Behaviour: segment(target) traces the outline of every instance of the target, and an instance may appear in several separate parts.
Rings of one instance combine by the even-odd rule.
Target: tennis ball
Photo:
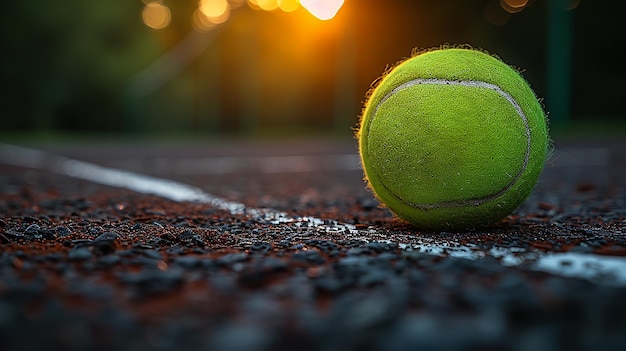
[[[368,94],[357,134],[360,155],[366,181],[376,197],[398,216],[420,228],[429,230],[474,229],[494,224],[513,212],[529,195],[541,172],[548,153],[549,141],[546,118],[542,106],[528,84],[520,73],[497,58],[480,50],[459,47],[434,49],[418,53],[397,65],[383,76]]]

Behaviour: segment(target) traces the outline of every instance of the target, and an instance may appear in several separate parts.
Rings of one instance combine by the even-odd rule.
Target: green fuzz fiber
[[[518,72],[495,57],[478,50],[457,48],[426,51],[399,64],[385,75],[371,92],[363,112],[357,137],[366,180],[376,197],[398,216],[420,228],[430,230],[473,229],[494,224],[513,212],[529,195],[541,172],[548,153],[549,141],[545,115],[540,103],[528,84]]]

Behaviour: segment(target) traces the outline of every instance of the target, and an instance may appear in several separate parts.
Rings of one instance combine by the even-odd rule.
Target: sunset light
[[[222,23],[226,21],[230,12],[229,4],[227,0],[200,0],[199,4],[199,8],[202,13],[210,20],[214,23]]]
[[[528,0],[501,0],[501,5],[504,10],[510,13],[516,13],[522,11],[528,3]]]
[[[256,5],[261,9],[267,11],[272,11],[278,8],[278,1],[276,0],[256,0]]]
[[[282,11],[287,12],[292,12],[296,10],[300,7],[300,2],[297,0],[278,0],[277,2],[278,6]]]
[[[333,18],[344,4],[344,0],[301,0],[301,5],[317,18],[321,20],[329,20]]]

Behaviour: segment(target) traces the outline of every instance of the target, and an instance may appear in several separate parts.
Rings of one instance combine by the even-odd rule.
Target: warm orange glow
[[[217,24],[213,22],[205,15],[199,10],[201,9],[196,9],[193,14],[192,18],[192,22],[193,28],[197,31],[201,32],[205,32],[210,30],[214,28]]]
[[[227,20],[230,7],[229,9],[229,4],[227,0],[200,0],[199,4],[199,8],[202,13],[214,23],[213,19],[220,19],[226,15]],[[215,22],[218,23],[223,23],[221,22]]]
[[[230,7],[233,9],[237,8],[245,4],[246,2],[246,0],[229,0]]]
[[[155,29],[161,29],[166,27],[170,24],[171,18],[171,14],[169,8],[161,3],[156,1],[146,4],[142,12],[142,18],[144,23],[149,27]]]
[[[507,4],[509,6],[514,8],[518,8],[526,6],[528,4],[528,0],[503,0],[503,2]]]
[[[508,12],[511,13],[516,13],[522,11],[528,3],[528,0],[501,0],[500,3],[503,9]]]
[[[298,9],[300,5],[300,1],[298,0],[278,0],[277,2],[280,9],[285,12],[292,12]]]
[[[225,23],[230,17],[230,9],[226,9],[228,10],[222,14],[223,15],[217,17],[213,17],[209,18],[213,23],[218,24]]]
[[[328,20],[332,19],[343,5],[344,1],[342,0],[301,0],[301,5],[317,18],[321,20]]]
[[[278,0],[256,0],[257,4],[261,9],[266,11],[270,11],[274,10],[278,8]]]

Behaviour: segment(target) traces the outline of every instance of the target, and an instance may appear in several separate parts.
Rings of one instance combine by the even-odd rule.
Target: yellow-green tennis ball
[[[360,155],[366,178],[375,195],[395,214],[418,227],[431,230],[471,229],[496,223],[511,213],[528,197],[540,174],[548,153],[549,141],[545,115],[542,106],[526,81],[517,71],[493,56],[479,50],[459,48],[445,48],[420,53],[396,66],[384,76],[370,93],[361,120],[358,134]]]

